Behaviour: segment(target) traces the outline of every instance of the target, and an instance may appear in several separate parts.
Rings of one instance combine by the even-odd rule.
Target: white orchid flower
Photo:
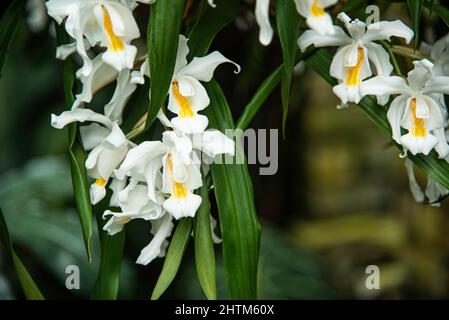
[[[127,175],[138,181],[143,181],[147,183],[148,187],[148,197],[154,201],[156,197],[156,187],[160,178],[160,170],[162,167],[162,186],[161,191],[170,197],[163,202],[163,208],[172,215],[176,219],[187,216],[194,216],[201,203],[201,197],[192,193],[202,185],[199,161],[195,157],[192,147],[192,143],[188,137],[176,135],[173,131],[168,131],[163,133],[163,142],[155,141],[147,141],[142,143],[129,151],[124,161],[114,175],[119,179],[124,179]]]
[[[437,182],[431,178],[427,176],[427,183],[426,188],[424,194],[416,179],[414,170],[414,166],[411,160],[405,159],[405,164],[409,181],[409,186],[412,194],[416,202],[423,203],[426,197],[431,205],[436,207],[440,206],[440,201],[449,194],[449,190],[442,186]]]
[[[437,101],[440,94],[449,94],[449,77],[432,77],[432,70],[433,64],[429,61],[425,59],[423,60],[414,62],[414,69],[408,73],[407,84],[403,78],[395,76],[391,77],[379,76],[375,77],[364,82],[361,86],[362,95],[371,94],[375,95],[396,94],[400,94],[392,102],[388,111],[388,119],[392,128],[392,136],[395,141],[403,146],[413,154],[422,153],[427,155],[434,147],[441,158],[446,157],[449,153],[449,147],[445,135],[444,130],[447,120],[447,113]],[[401,127],[407,129],[408,133],[403,136],[401,132]]]
[[[447,35],[436,41],[432,46],[425,43],[422,43],[419,50],[425,54],[429,54],[434,64],[433,72],[435,76],[449,76],[449,33]]]
[[[145,141],[131,149],[129,151],[123,162],[115,172],[116,178],[123,180],[129,177],[136,181],[146,182],[148,189],[148,198],[156,203],[158,198],[157,193],[157,186],[161,184],[161,176],[160,169],[162,166],[162,157],[168,153],[168,147],[159,141]]]
[[[148,58],[146,58],[141,65],[140,70],[133,71],[131,74],[131,83],[136,84],[143,85],[145,82],[145,76],[149,78],[150,77],[149,62]]]
[[[304,32],[298,40],[298,44],[302,51],[303,51],[312,44],[316,47],[335,46],[339,47],[332,61],[330,69],[330,75],[338,80],[339,84],[333,87],[333,91],[340,99],[342,104],[341,107],[347,106],[348,101],[358,103],[363,96],[360,91],[360,85],[362,81],[371,76],[372,72],[370,66],[371,61],[375,67],[377,75],[383,76],[387,76],[392,73],[393,67],[390,61],[388,54],[382,46],[372,41],[381,40],[389,40],[391,36],[395,36],[404,38],[408,44],[413,36],[413,31],[399,20],[393,21],[383,21],[367,25],[359,20],[352,20],[344,13],[340,13],[337,18],[344,22],[349,35],[344,32],[340,27],[335,26],[335,33],[331,35],[323,35],[314,30],[308,30]],[[388,100],[388,96],[378,97],[378,103],[384,105]]]
[[[259,36],[259,40],[262,45],[266,46],[271,43],[273,35],[273,30],[271,25],[269,16],[270,4],[270,0],[256,0],[255,11],[255,15],[257,23],[260,29]],[[209,5],[215,8],[216,6],[213,0],[208,0]]]
[[[105,187],[114,171],[123,160],[132,144],[125,136],[116,122],[113,122],[105,116],[94,112],[88,109],[76,109],[71,111],[67,111],[58,116],[52,114],[52,126],[56,128],[60,129],[70,123],[77,122],[96,122],[89,125],[80,127],[81,136],[84,147],[87,151],[91,150],[85,164],[89,177],[96,179],[90,188],[90,195],[92,204],[96,204],[104,198],[106,194]]]
[[[333,22],[331,17],[324,9],[334,5],[339,1],[337,0],[294,0],[296,5],[297,10],[302,17],[306,18],[307,25],[313,30],[322,35],[331,35],[335,33]]]
[[[159,202],[154,202],[148,198],[148,186],[140,184],[136,181],[132,181],[128,186],[118,192],[116,203],[110,204],[121,208],[121,212],[114,212],[110,210],[106,210],[103,215],[103,219],[109,216],[111,216],[108,222],[104,225],[103,229],[112,235],[122,231],[124,225],[134,219],[139,219],[150,220],[159,219],[164,213],[160,204],[164,200],[160,197]],[[115,188],[117,183],[115,178],[111,184],[111,189]]]
[[[200,152],[201,158],[204,159],[204,155],[208,157],[208,164],[209,162],[210,158],[214,158],[218,155],[223,155],[225,154],[233,156],[235,153],[235,144],[233,140],[228,137],[218,130],[214,129],[208,129],[198,134],[187,135],[175,129],[170,121],[163,112],[164,111],[160,110],[157,117],[161,122],[163,126],[174,129],[176,131],[173,133],[165,133],[172,135],[176,132],[176,136],[184,136],[189,138],[191,142],[191,148]]]
[[[271,25],[269,16],[270,4],[270,0],[256,0],[255,12],[256,20],[260,28],[259,36],[259,40],[261,44],[265,46],[271,43],[273,36],[273,30]]]
[[[31,30],[32,31],[37,33],[43,30],[47,24],[48,17],[47,19],[45,4],[45,0],[27,0],[26,4],[26,8],[28,12],[27,22]]]
[[[205,130],[208,125],[208,120],[206,116],[197,113],[209,106],[210,100],[206,91],[200,81],[209,82],[212,78],[214,72],[218,65],[227,62],[234,64],[237,68],[236,74],[240,71],[240,66],[225,57],[217,51],[213,52],[206,56],[202,57],[196,57],[189,63],[187,63],[187,57],[189,50],[187,43],[187,39],[182,35],[180,35],[178,50],[174,72],[169,91],[169,98],[168,109],[178,116],[170,120],[174,128],[186,134],[199,133]]]
[[[201,204],[202,198],[192,192],[202,186],[200,166],[200,162],[193,150],[193,146],[191,141],[186,135],[179,135],[173,131],[166,131],[163,135],[163,143],[169,148],[169,152],[163,157],[163,173],[162,192],[171,195],[163,204],[164,209],[172,215],[175,219],[179,219],[183,217],[193,217]]]
[[[140,34],[138,27],[130,9],[121,2],[112,0],[49,0],[46,4],[48,14],[52,17],[60,24],[65,20],[65,28],[69,35],[76,40],[77,47],[77,51],[82,58],[84,63],[80,73],[86,76],[90,74],[92,70],[92,62],[87,54],[84,42],[84,36],[92,46],[99,44],[107,50],[101,55],[103,60],[118,71],[125,69],[132,69],[137,50],[135,46],[130,45],[131,40],[138,38]]]
[[[126,69],[119,72],[103,61],[100,55],[93,60],[92,72],[87,76],[79,75],[82,86],[81,92],[75,96],[75,100],[71,108],[73,110],[79,108],[85,103],[90,103],[94,94],[115,80],[117,81],[115,90],[111,99],[104,107],[104,114],[112,121],[116,121],[120,125],[122,122],[122,114],[127,102],[136,89],[137,88],[136,84],[132,83],[132,76],[130,70]]]
[[[155,220],[151,220],[152,227],[151,232],[153,235],[153,237],[149,244],[144,248],[142,250],[136,262],[137,263],[143,265],[147,265],[157,257],[164,257],[168,246],[168,242],[166,239],[171,235],[174,225],[170,214],[165,214],[162,218]]]
[[[200,167],[201,163],[193,149],[193,144],[190,137],[173,131],[164,132],[162,142],[156,141],[147,141],[142,143],[129,151],[121,166],[116,170],[115,175],[118,179],[124,179],[128,176],[138,181],[146,182],[148,186],[148,197],[154,201],[156,197],[160,177],[160,170],[162,167],[162,185],[161,192],[170,196],[162,204],[163,208],[176,219],[184,217],[193,217],[201,204],[201,197],[192,192],[202,186]],[[220,152],[206,143],[204,149],[212,156]],[[232,147],[225,145],[223,149],[233,153]],[[209,132],[205,136],[207,137],[211,136]],[[222,144],[217,140],[217,145]]]

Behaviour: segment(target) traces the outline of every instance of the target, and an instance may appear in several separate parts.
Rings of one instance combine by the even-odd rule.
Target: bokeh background
[[[262,237],[259,278],[260,297],[268,299],[364,299],[449,298],[449,219],[446,202],[440,208],[416,204],[410,194],[404,166],[397,149],[388,145],[387,140],[355,104],[344,110],[336,110],[337,101],[328,84],[301,64],[296,69],[285,139],[279,138],[279,172],[272,176],[259,176],[257,164],[250,167],[255,190],[256,206],[262,225]],[[0,80],[0,200],[17,252],[47,298],[58,299],[87,299],[94,285],[99,262],[98,232],[95,236],[94,259],[91,264],[87,263],[73,195],[67,149],[67,132],[50,127],[50,114],[65,110],[60,66],[55,58],[55,41],[48,23],[39,31],[31,31],[26,21],[21,21],[17,36],[13,44]],[[230,66],[220,67],[215,74],[226,94],[236,119],[264,78],[281,63],[281,49],[276,38],[268,48],[260,46],[257,37],[258,31],[251,10],[245,10],[236,22],[223,29],[212,46],[242,66],[242,73],[235,77]],[[164,262],[160,259],[145,267],[133,263],[150,238],[149,223],[133,220],[128,227],[119,299],[148,299]],[[162,298],[204,299],[195,271],[193,249],[190,244],[174,283]],[[252,123],[253,128],[280,128],[282,109],[278,88],[266,102]],[[0,247],[0,299],[24,298],[11,265],[6,264],[4,250]],[[430,42],[448,31],[439,20],[426,16],[422,23],[424,38]],[[81,289],[70,291],[65,288],[66,266],[75,264],[81,268]],[[381,273],[381,290],[366,290],[366,267],[373,264],[379,266]],[[402,19],[410,25],[406,5],[399,4],[381,8],[382,18]],[[218,244],[216,248],[219,297],[227,297],[221,258],[221,248]],[[94,104],[102,105],[114,88],[108,87],[97,96]],[[420,184],[425,185],[425,177],[417,171]],[[143,7],[138,14],[144,17],[148,14]]]

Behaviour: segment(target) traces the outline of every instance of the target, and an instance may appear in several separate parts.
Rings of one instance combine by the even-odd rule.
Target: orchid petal
[[[194,78],[198,80],[207,82],[211,80],[214,72],[217,67],[221,64],[226,62],[231,63],[235,65],[237,69],[235,73],[240,73],[240,66],[232,61],[223,56],[219,51],[215,51],[203,57],[196,57],[186,66],[180,70],[179,70],[178,74],[182,76],[189,76]]]

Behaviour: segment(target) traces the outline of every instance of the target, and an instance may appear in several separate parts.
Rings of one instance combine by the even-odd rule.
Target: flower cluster
[[[427,45],[425,47],[434,63],[426,59],[413,62],[414,68],[407,74],[407,78],[392,76],[393,66],[390,60],[390,55],[383,46],[375,41],[389,41],[392,36],[403,38],[408,45],[414,35],[412,30],[399,20],[393,21],[383,21],[367,24],[357,19],[353,20],[345,13],[340,13],[337,17],[344,25],[347,32],[338,26],[332,26],[333,32],[323,33],[324,28],[318,30],[309,22],[311,29],[304,32],[298,39],[298,45],[302,51],[312,45],[319,47],[337,46],[337,50],[330,67],[330,75],[338,80],[338,84],[333,87],[333,91],[341,101],[340,107],[346,107],[349,102],[358,103],[365,96],[374,94],[379,105],[385,106],[392,95],[396,95],[389,106],[387,117],[391,127],[393,140],[403,147],[405,156],[409,151],[412,155],[421,154],[428,155],[434,148],[440,158],[449,159],[449,148],[447,136],[445,132],[448,126],[448,114],[443,94],[449,94],[449,82],[448,63],[449,59],[448,36],[437,42],[433,48]],[[425,197],[415,179],[411,162],[407,159],[406,166],[413,195],[421,203]],[[431,203],[449,192],[430,178],[426,193]],[[374,78],[371,66],[376,70]]]
[[[202,203],[202,198],[193,192],[203,185],[202,173],[207,172],[208,166],[216,155],[234,154],[234,142],[218,130],[207,129],[209,122],[207,117],[198,113],[211,104],[207,92],[201,83],[210,81],[216,68],[226,62],[234,64],[239,72],[240,67],[217,51],[203,57],[196,57],[188,64],[187,57],[189,51],[187,38],[180,34],[175,69],[168,94],[168,110],[176,115],[169,120],[161,109],[157,117],[165,128],[160,141],[145,141],[137,145],[121,130],[122,115],[128,100],[138,85],[143,84],[150,73],[148,59],[137,59],[137,49],[130,41],[139,38],[140,33],[133,15],[133,9],[138,5],[136,1],[104,0],[51,0],[46,3],[48,12],[58,23],[62,23],[74,42],[57,48],[57,58],[64,59],[76,51],[83,61],[83,65],[75,74],[82,84],[82,88],[70,110],[58,115],[52,115],[51,122],[52,126],[59,129],[77,121],[82,124],[79,130],[84,148],[89,152],[85,165],[89,176],[94,181],[90,187],[91,204],[97,204],[106,197],[106,187],[111,188],[110,207],[102,216],[108,220],[103,229],[111,235],[120,232],[125,224],[134,219],[143,219],[151,222],[153,239],[142,251],[137,260],[139,264],[147,264],[157,257],[165,254],[167,240],[173,229],[173,218],[193,217]],[[115,80],[117,82],[115,91],[110,101],[104,107],[104,113],[98,113],[86,107],[96,92]],[[99,46],[102,51],[92,58],[95,46]],[[216,225],[211,216],[211,228]],[[153,2],[140,0],[143,4]]]

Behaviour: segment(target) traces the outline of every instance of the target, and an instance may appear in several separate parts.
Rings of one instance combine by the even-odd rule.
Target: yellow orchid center
[[[101,187],[105,187],[107,183],[107,181],[102,178],[98,178],[97,180],[96,178],[95,184]]]
[[[123,51],[125,47],[123,41],[118,37],[116,35],[113,30],[113,27],[111,19],[109,13],[103,5],[101,7],[103,11],[103,23],[105,32],[109,40],[109,49],[113,51]]]
[[[179,107],[179,116],[182,118],[193,117],[195,114],[191,106],[191,102],[189,98],[184,96],[180,93],[178,81],[173,81],[172,84],[172,91],[175,99]]]
[[[360,76],[360,72],[362,65],[364,57],[364,52],[363,48],[359,47],[358,49],[358,53],[357,62],[355,66],[349,67],[347,69],[347,73],[346,84],[349,86],[357,86],[360,84],[361,80]]]
[[[411,106],[413,121],[412,131],[411,134],[415,137],[422,137],[426,136],[426,129],[424,123],[424,119],[416,117],[416,100],[414,97],[411,101]]]
[[[131,218],[129,217],[121,217],[117,218],[117,221],[122,223],[125,224],[131,221]]]
[[[318,2],[318,0],[314,0],[312,5],[310,9],[310,12],[312,16],[317,17],[323,16],[325,13],[324,9],[317,4]]]
[[[172,190],[172,194],[176,199],[180,199],[187,198],[188,194],[188,192],[184,184],[174,181]],[[171,175],[173,175],[173,165],[172,156],[170,153],[167,158],[168,166],[169,170]]]

